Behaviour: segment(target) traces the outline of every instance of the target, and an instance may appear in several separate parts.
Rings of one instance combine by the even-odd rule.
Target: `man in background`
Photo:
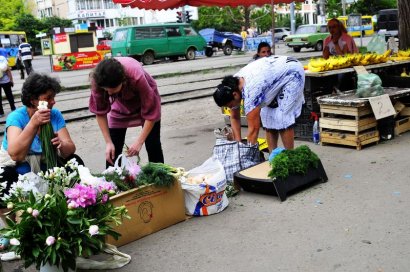
[[[19,55],[23,63],[26,70],[27,75],[29,75],[32,71],[32,65],[33,53],[31,45],[28,43],[27,43],[25,38],[21,38],[22,42],[19,46]]]

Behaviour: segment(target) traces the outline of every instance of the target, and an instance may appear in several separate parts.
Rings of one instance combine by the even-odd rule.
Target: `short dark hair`
[[[239,91],[239,78],[232,76],[225,76],[221,84],[218,85],[213,95],[216,104],[220,107],[224,106],[234,99],[233,92],[238,91]]]
[[[114,58],[110,59],[106,59],[100,62],[96,67],[92,75],[93,78],[98,87],[102,88],[103,87],[114,88],[118,86],[125,81],[126,77],[124,68],[122,64]]]
[[[260,42],[257,49],[257,53],[259,53],[263,47],[269,47],[267,48],[271,49],[271,45],[270,47],[269,43],[265,42],[261,42],[261,44]]]
[[[22,37],[21,40],[22,42],[26,42],[26,38]]]
[[[55,95],[61,91],[61,86],[57,79],[51,77],[47,75],[34,72],[32,72],[28,77],[24,83],[22,87],[22,91],[21,98],[22,104],[30,108],[35,107],[31,102],[34,99],[38,99],[40,95],[44,94],[51,90]]]

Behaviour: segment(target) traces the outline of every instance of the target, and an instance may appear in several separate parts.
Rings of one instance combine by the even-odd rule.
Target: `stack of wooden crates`
[[[321,116],[320,121],[321,143],[324,144],[328,143],[352,146],[359,150],[365,145],[380,141],[379,131],[377,129],[377,121],[369,104],[370,103],[359,103],[351,106],[337,105],[321,104],[320,107]]]

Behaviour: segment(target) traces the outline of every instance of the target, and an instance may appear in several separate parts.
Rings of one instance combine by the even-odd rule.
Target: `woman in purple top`
[[[143,126],[142,131],[127,151],[128,156],[138,156],[142,146],[145,142],[149,162],[164,162],[160,138],[161,101],[156,82],[142,67],[138,61],[129,57],[118,57],[118,58],[102,60],[91,74],[91,95],[89,103],[90,111],[96,114],[96,118],[106,143],[105,157],[106,155],[107,166],[112,165],[115,160],[122,152],[124,144],[126,132],[128,127],[132,127]]]

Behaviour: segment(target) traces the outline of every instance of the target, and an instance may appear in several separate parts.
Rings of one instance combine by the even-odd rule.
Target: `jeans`
[[[145,145],[148,156],[149,162],[159,162],[163,163],[164,159],[160,137],[160,121],[155,123],[153,128],[145,141]],[[123,151],[123,150],[127,128],[110,128],[109,130],[111,138],[115,148],[115,157],[114,162]],[[106,167],[113,166],[107,160]]]
[[[14,99],[12,92],[11,82],[6,83],[0,84],[0,114],[2,115],[4,114],[4,110],[2,104],[1,88],[2,89],[3,89],[6,95],[8,101],[10,105],[11,110],[13,111],[16,109]]]

